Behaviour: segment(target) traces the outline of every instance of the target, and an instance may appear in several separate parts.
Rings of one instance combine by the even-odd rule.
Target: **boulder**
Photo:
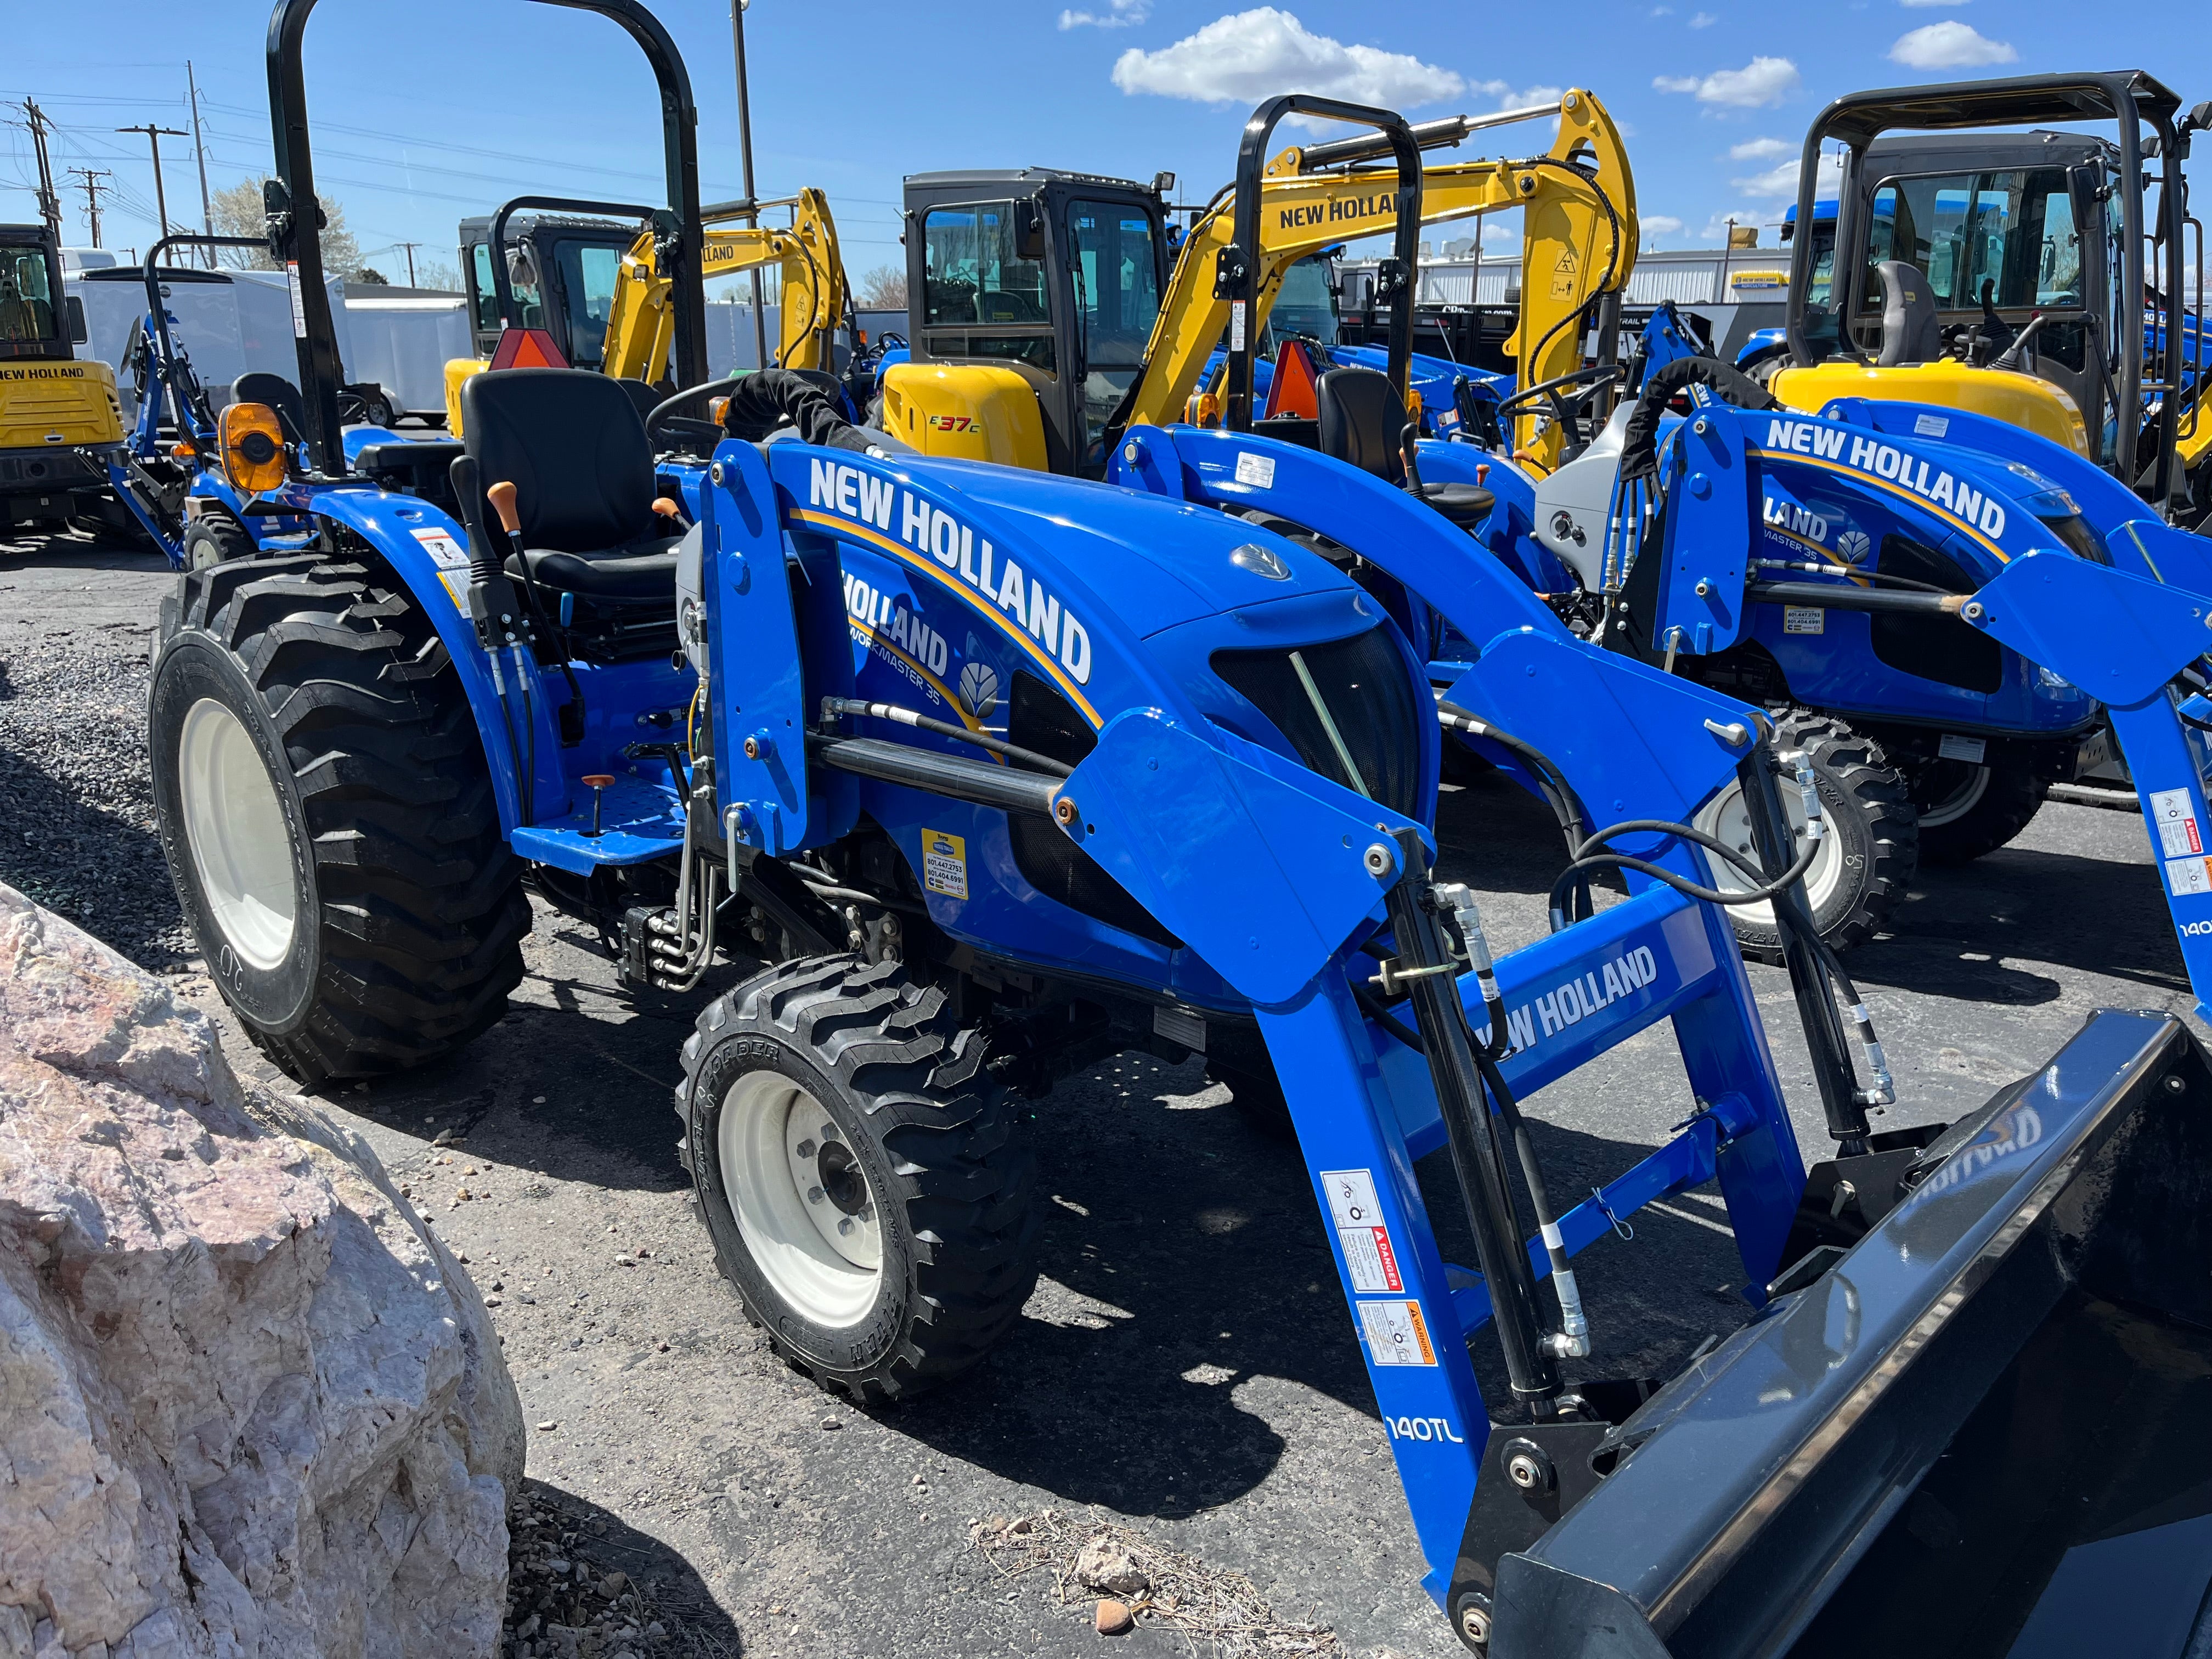
[[[6,1659],[388,1659],[496,1653],[507,1569],[507,1494],[521,1478],[525,1436],[520,1402],[475,1285],[397,1190],[368,1145],[303,1099],[240,1081],[228,1066],[210,1018],[81,930],[0,885],[0,1654]]]

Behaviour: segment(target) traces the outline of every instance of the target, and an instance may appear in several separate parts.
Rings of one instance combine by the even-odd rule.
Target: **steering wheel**
[[[1553,416],[1565,431],[1568,444],[1579,446],[1586,442],[1583,426],[1589,405],[1601,386],[1617,381],[1622,372],[1620,364],[1597,364],[1583,368],[1519,392],[1498,402],[1493,414],[1501,423],[1511,418],[1519,407],[1541,399],[1548,404]],[[1585,388],[1571,398],[1562,395],[1571,387]]]
[[[678,416],[677,410],[705,397],[730,391],[744,376],[742,373],[684,389],[656,404],[645,418],[644,428],[649,442],[653,442],[655,434],[665,429],[671,436],[694,447],[702,442],[710,449],[726,434],[719,425],[709,420]]]

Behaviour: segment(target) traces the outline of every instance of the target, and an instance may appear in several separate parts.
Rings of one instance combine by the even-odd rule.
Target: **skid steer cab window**
[[[46,251],[40,246],[0,246],[0,357],[40,357],[55,355],[61,340],[60,307],[52,289]]]
[[[1924,176],[1885,181],[1875,191],[1866,274],[1861,288],[1863,309],[1879,313],[1882,292],[1872,268],[1892,258],[1912,264],[1926,276],[1939,311],[1978,311],[1984,281],[1995,282],[1994,302],[2000,309],[2078,308],[2082,306],[2081,244],[2065,168],[2046,167]]]
[[[1095,465],[1102,457],[1104,434],[1110,416],[1138,374],[1160,308],[1159,269],[1153,220],[1135,205],[1077,200],[1069,204],[1070,266],[1085,374],[1085,461]]]
[[[501,327],[489,246],[478,242],[470,248],[476,308],[476,326],[479,331],[496,332]],[[517,259],[511,250],[509,275],[517,313],[514,322],[518,327],[544,328],[545,316],[533,258]]]
[[[1014,203],[1008,202],[933,208],[924,221],[925,265],[923,316],[926,349],[933,356],[989,358],[1021,363],[1048,374],[1057,372],[1042,260],[1024,259],[1018,252]]]
[[[555,246],[555,261],[562,306],[568,324],[572,367],[597,371],[603,366],[605,338],[620,264],[621,251],[609,246],[566,240]]]

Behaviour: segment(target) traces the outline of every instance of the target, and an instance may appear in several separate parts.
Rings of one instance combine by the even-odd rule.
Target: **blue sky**
[[[1226,180],[1241,123],[1261,92],[1309,89],[1393,104],[1417,118],[1504,106],[1569,84],[1593,88],[1628,128],[1642,210],[1660,246],[1717,240],[1723,217],[1779,218],[1807,123],[1826,99],[1860,87],[2094,66],[2083,57],[2150,69],[2191,102],[2212,93],[2186,78],[2212,39],[2202,0],[2134,0],[2101,10],[2116,23],[2108,43],[2085,31],[2083,7],[2045,0],[1851,0],[1792,8],[1714,0],[1483,7],[1411,0],[1387,8],[1327,0],[1245,10],[1219,0],[1086,0],[1076,6],[977,0],[963,7],[757,0],[747,15],[757,160],[763,196],[816,184],[829,191],[854,272],[896,260],[898,182],[905,173],[959,167],[1054,165],[1143,179],[1173,169],[1192,200]],[[650,200],[660,166],[655,99],[642,58],[607,20],[524,0],[325,0],[307,30],[307,81],[323,192],[341,203],[371,264],[399,272],[398,241],[425,243],[417,260],[451,259],[457,220],[526,190]],[[189,128],[184,60],[199,75],[213,186],[270,167],[262,0],[102,0],[94,7],[23,5],[11,21],[0,101],[34,96],[58,125],[54,166],[112,170],[106,240],[143,248],[153,236],[153,182],[143,138],[112,131],[143,122]],[[686,55],[702,112],[700,148],[708,199],[740,193],[726,0],[661,0],[657,9]],[[28,137],[0,127],[0,219],[35,217]],[[198,182],[189,141],[165,139],[164,164],[173,216],[198,217]],[[1540,149],[1533,127],[1489,137],[1491,154]],[[86,241],[82,191],[69,191],[70,241]],[[2191,171],[2212,166],[2209,138]]]

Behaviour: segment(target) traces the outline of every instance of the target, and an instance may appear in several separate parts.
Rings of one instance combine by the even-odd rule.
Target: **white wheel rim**
[[[240,958],[259,970],[273,969],[285,958],[294,936],[297,908],[289,840],[276,788],[247,730],[229,707],[204,697],[185,716],[179,739],[178,779],[183,827],[205,901],[227,944]]]
[[[1965,817],[1977,806],[1987,793],[1992,774],[1989,766],[1953,762],[1947,764],[1966,766],[1968,775],[1946,795],[1917,811],[1918,824],[1923,829],[1941,827]]]
[[[1759,861],[1741,785],[1733,783],[1699,813],[1693,825],[1750,859],[1756,866]],[[1830,822],[1804,881],[1807,901],[1817,921],[1825,906],[1835,896],[1845,877],[1845,865],[1835,825]],[[1717,855],[1707,855],[1715,888],[1728,893],[1745,892],[1758,885]],[[1808,821],[1802,799],[1793,784],[1780,791],[1792,827],[1794,845],[1802,851]],[[1772,929],[1778,926],[1771,902],[1764,901],[1729,908],[1730,915],[1756,927]]]
[[[729,1209],[753,1260],[781,1297],[805,1317],[824,1327],[844,1328],[858,1323],[875,1304],[882,1276],[880,1224],[875,1199],[846,1136],[808,1091],[781,1073],[763,1069],[739,1077],[724,1097],[716,1143]]]

